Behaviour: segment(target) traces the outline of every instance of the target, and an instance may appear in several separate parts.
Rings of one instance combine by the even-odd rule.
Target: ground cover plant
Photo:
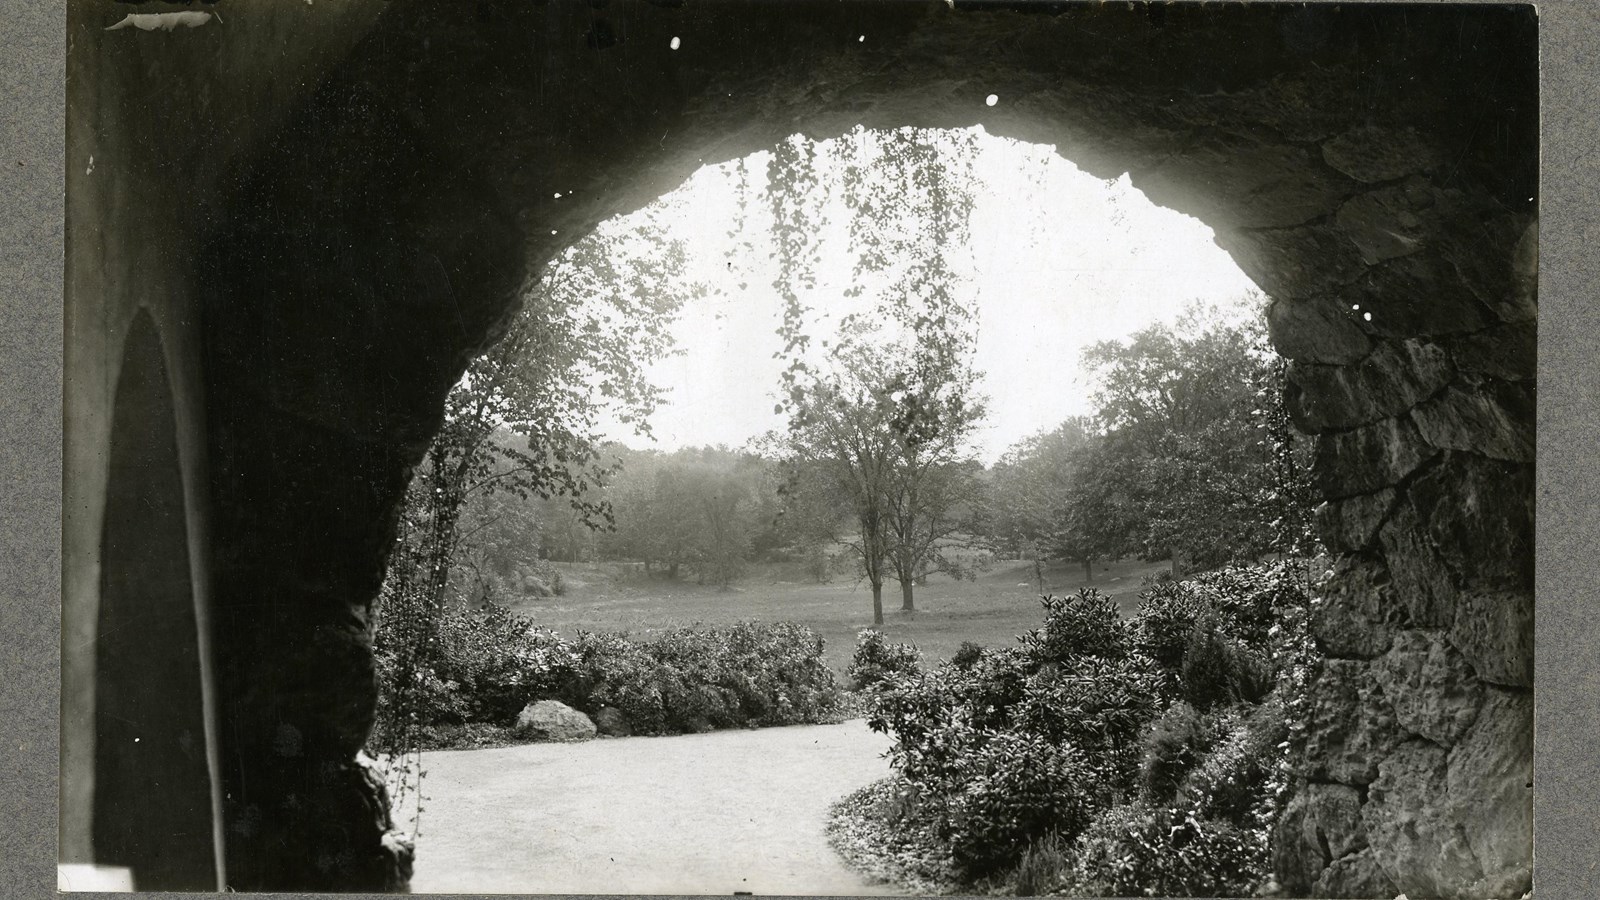
[[[869,726],[893,737],[892,777],[850,796],[836,805],[830,835],[845,858],[863,871],[920,890],[1097,896],[1248,896],[1270,878],[1270,833],[1286,794],[1291,731],[1311,649],[1305,628],[1306,566],[1301,561],[1220,569],[1185,581],[1148,584],[1133,617],[1120,616],[1116,604],[1092,588],[1043,599],[1043,622],[1010,647],[983,650],[924,672],[890,673],[869,698]]]

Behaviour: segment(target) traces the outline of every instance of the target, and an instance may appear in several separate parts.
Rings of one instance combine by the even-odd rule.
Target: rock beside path
[[[602,707],[596,712],[594,720],[600,734],[615,737],[626,737],[632,734],[631,728],[625,715],[619,710],[612,707]]]
[[[597,734],[596,725],[587,715],[555,700],[542,700],[526,706],[518,716],[515,731],[519,737],[538,741],[573,742],[592,740]]]

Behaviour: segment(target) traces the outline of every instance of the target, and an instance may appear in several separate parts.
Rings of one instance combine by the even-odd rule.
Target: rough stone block
[[[1445,388],[1454,374],[1446,351],[1434,344],[1410,340],[1401,342],[1382,342],[1362,361],[1340,367],[1295,362],[1289,367],[1286,400],[1296,426],[1309,433],[1360,426],[1403,413]]]
[[[1334,217],[1338,226],[1359,249],[1362,258],[1368,265],[1418,252],[1424,241],[1436,232],[1437,202],[1434,189],[1422,178],[1411,178],[1402,183],[1359,194],[1344,203]]]
[[[1438,466],[1414,480],[1406,496],[1429,534],[1432,544],[1462,587],[1480,589],[1531,589],[1533,581],[1534,484],[1532,466],[1494,461],[1468,454],[1452,453],[1445,455]]]
[[[1423,439],[1434,447],[1472,452],[1495,459],[1518,462],[1532,462],[1535,454],[1534,402],[1531,384],[1514,385],[1495,382],[1474,390],[1465,390],[1452,387],[1440,396],[1419,405],[1411,414]]]
[[[1312,783],[1304,786],[1291,798],[1276,826],[1273,844],[1273,870],[1280,882],[1296,893],[1303,893],[1319,880],[1327,868],[1338,859],[1367,848],[1366,832],[1360,818],[1360,798],[1355,788],[1338,784]]]
[[[1415,739],[1402,744],[1380,764],[1378,778],[1370,785],[1362,816],[1374,858],[1402,893],[1417,897],[1460,897],[1462,888],[1481,882],[1485,873],[1472,849],[1468,829],[1446,809],[1447,771],[1446,750],[1430,742]]]
[[[1394,583],[1396,594],[1414,627],[1444,628],[1453,625],[1458,592],[1455,581],[1409,497],[1399,503],[1379,531],[1379,542]]]
[[[1398,891],[1393,882],[1379,864],[1376,853],[1369,848],[1356,854],[1333,861],[1311,887],[1310,896],[1322,898],[1389,898],[1397,895]]]
[[[1320,537],[1329,550],[1338,553],[1358,552],[1370,548],[1376,540],[1378,530],[1394,504],[1396,492],[1393,488],[1386,488],[1375,493],[1325,502],[1317,506],[1314,512],[1314,519]]]
[[[1325,433],[1317,436],[1313,470],[1316,487],[1326,499],[1337,499],[1376,492],[1399,483],[1438,452],[1423,443],[1414,426],[1408,419],[1387,419],[1347,431]]]
[[[1534,321],[1537,317],[1537,222],[1525,213],[1513,213],[1495,205],[1459,209],[1443,223],[1448,231],[1441,243],[1441,250],[1456,270],[1460,279],[1499,321],[1511,323]]]
[[[1476,719],[1483,697],[1484,689],[1461,654],[1448,644],[1440,633],[1410,630],[1397,633],[1392,648],[1374,665],[1374,675],[1394,709],[1400,728],[1446,747],[1454,745]]]
[[[1373,658],[1382,654],[1389,648],[1394,630],[1403,618],[1403,612],[1395,598],[1389,574],[1381,562],[1373,558],[1353,555],[1341,557],[1335,564],[1333,574],[1319,589],[1319,601],[1312,608],[1310,625],[1313,634],[1327,655],[1338,657]]]
[[[1533,702],[1531,694],[1491,689],[1473,728],[1449,753],[1446,778],[1447,804],[1451,815],[1464,826],[1468,845],[1483,871],[1483,881],[1470,893],[1475,896],[1516,897],[1530,888],[1527,879],[1533,855]]]
[[[1358,361],[1370,352],[1372,342],[1348,308],[1327,298],[1311,300],[1277,300],[1268,308],[1267,319],[1270,341],[1281,355],[1292,360],[1331,364],[1346,364]]]
[[[1438,150],[1413,128],[1389,128],[1372,125],[1364,125],[1343,132],[1322,144],[1322,157],[1328,165],[1356,180],[1367,183],[1390,181],[1412,174],[1429,171],[1439,163]]]
[[[1531,688],[1533,684],[1534,642],[1534,594],[1530,591],[1485,591],[1468,589],[1458,597],[1454,623],[1449,634],[1451,642],[1457,647],[1481,680],[1500,685]]]
[[[1494,321],[1474,292],[1462,279],[1455,267],[1434,252],[1426,250],[1411,255],[1388,260],[1370,267],[1367,273],[1342,292],[1342,299],[1352,307],[1359,306],[1360,321],[1373,333],[1394,338],[1428,337],[1479,331]]]
[[[1377,777],[1379,763],[1400,740],[1394,712],[1365,661],[1325,659],[1310,687],[1306,745],[1301,774],[1308,779],[1333,781],[1351,785],[1367,784]]]
[[[1477,333],[1444,338],[1443,343],[1457,369],[1464,373],[1512,381],[1528,380],[1537,377],[1537,327],[1533,321],[1506,324]]]
[[[1281,301],[1327,296],[1357,278],[1365,269],[1359,253],[1348,237],[1329,224],[1319,223],[1286,228],[1219,230],[1214,240],[1265,293]]]
[[[1207,211],[1206,220],[1216,227],[1238,226],[1264,228],[1296,226],[1324,215],[1350,190],[1350,182],[1340,174],[1318,164],[1317,152],[1290,144],[1264,142],[1214,129],[1197,132],[1178,154],[1165,160],[1159,168],[1146,172],[1137,184],[1153,202],[1193,196],[1193,184],[1207,184],[1216,196],[1230,198],[1226,206]]]

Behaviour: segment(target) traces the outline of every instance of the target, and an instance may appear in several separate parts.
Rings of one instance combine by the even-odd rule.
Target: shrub
[[[870,726],[895,738],[889,754],[901,785],[897,802],[857,811],[885,817],[883,827],[921,845],[910,857],[948,860],[965,888],[1079,892],[1090,895],[1208,895],[1246,892],[1266,877],[1268,835],[1283,802],[1293,718],[1300,715],[1306,663],[1305,593],[1284,564],[1214,572],[1191,581],[1147,584],[1134,622],[1121,621],[1114,603],[1090,588],[1068,597],[1044,597],[1044,623],[1009,648],[987,652],[965,647],[946,665],[929,672],[885,673],[868,699]],[[1286,686],[1269,695],[1277,678]]]
[[[871,698],[867,723],[872,730],[887,734],[895,738],[889,753],[890,765],[917,788],[935,795],[948,793],[950,783],[955,780],[962,755],[976,748],[989,732],[974,724],[967,696],[971,679],[969,675],[950,666],[930,672],[904,675],[885,681],[879,692]]]
[[[1009,879],[1012,892],[1018,896],[1040,896],[1054,893],[1067,883],[1072,867],[1071,842],[1063,838],[1059,832],[1051,831],[1029,845],[1022,853]]]
[[[943,842],[938,835],[938,824],[914,787],[899,777],[877,781],[843,798],[831,808],[827,830],[830,845],[854,868],[876,878],[893,882],[920,894],[946,894],[960,882]]]
[[[1012,715],[1018,728],[1059,743],[1068,743],[1090,756],[1096,776],[1094,785],[1101,802],[1109,802],[1132,788],[1140,757],[1140,734],[1158,710],[1158,676],[1145,660],[1131,658],[1111,660],[1086,658],[1070,668],[1045,667],[1029,679],[1026,690]]]
[[[1259,702],[1271,688],[1272,671],[1268,661],[1238,641],[1227,638],[1222,632],[1216,614],[1207,612],[1195,625],[1185,649],[1181,671],[1181,691],[1184,698],[1198,709],[1204,711],[1238,702]]]
[[[1044,626],[1020,637],[1022,645],[1038,663],[1066,663],[1084,657],[1116,659],[1128,656],[1134,649],[1132,630],[1122,619],[1116,603],[1093,588],[1084,588],[1074,595],[1065,597],[1047,596],[1041,599],[1045,612]]]
[[[433,724],[461,724],[467,719],[468,709],[458,685],[441,679],[432,667],[425,665],[405,666],[393,647],[379,647],[374,654],[376,676],[380,687],[380,713],[376,718],[370,745],[376,748],[388,748],[403,742],[406,729]],[[402,671],[410,672],[405,691],[397,689]]]
[[[1286,578],[1285,563],[1271,565],[1231,566],[1195,575],[1187,584],[1195,596],[1219,616],[1219,627],[1224,634],[1254,649],[1265,649],[1271,630],[1279,620],[1277,608],[1292,595],[1298,592],[1291,579]]]
[[[962,676],[954,679],[953,688],[967,707],[970,720],[976,728],[987,730],[1002,730],[1012,727],[1012,715],[1025,695],[1029,679],[1039,666],[1019,646],[985,652]]]
[[[442,723],[463,722],[509,723],[531,701],[552,694],[576,660],[568,647],[551,631],[537,627],[532,621],[493,603],[480,610],[450,612],[440,618],[432,672],[456,697],[450,708],[459,718],[453,717],[442,709],[423,720]]]
[[[1173,801],[1181,784],[1207,751],[1215,736],[1196,709],[1183,701],[1170,707],[1153,722],[1144,739],[1144,751],[1140,774],[1141,797],[1148,803],[1163,805]]]
[[[1064,892],[1074,896],[1162,896],[1185,897],[1248,896],[1267,874],[1268,857],[1264,836],[1232,826],[1137,802],[1109,809],[1081,833],[1072,850],[1073,862]]]
[[[867,629],[860,632],[851,662],[845,673],[853,690],[875,689],[895,676],[916,674],[921,671],[921,657],[916,647],[909,644],[888,642],[880,631]]]
[[[1265,565],[1226,568],[1201,574],[1188,581],[1151,583],[1141,592],[1140,610],[1136,620],[1137,650],[1154,660],[1175,684],[1184,678],[1185,657],[1196,628],[1203,624],[1232,647],[1244,649],[1246,659],[1227,663],[1217,659],[1204,660],[1203,665],[1235,668],[1235,691],[1260,699],[1274,680],[1273,662],[1304,628],[1301,622],[1307,601],[1305,591],[1290,571],[1291,561]]]
[[[1218,721],[1219,738],[1209,753],[1187,776],[1176,793],[1175,802],[1201,816],[1259,832],[1264,839],[1276,817],[1275,803],[1286,758],[1287,725],[1282,704],[1275,697],[1255,708],[1240,707]]]
[[[1091,772],[1073,752],[1034,734],[1019,731],[997,734],[962,760],[960,790],[951,796],[944,829],[955,864],[968,879],[979,878],[1014,865],[1024,848],[1053,829],[1073,835],[1086,826],[1090,810],[1084,798]]]
[[[655,659],[679,672],[685,684],[704,686],[698,699],[705,716],[716,724],[778,725],[820,721],[837,707],[837,684],[823,657],[824,641],[810,629],[789,623],[744,623],[723,628],[696,627],[672,629],[645,647]]]
[[[1140,593],[1140,608],[1136,620],[1136,642],[1139,652],[1147,656],[1175,682],[1180,675],[1185,651],[1195,624],[1205,605],[1184,583],[1167,581],[1152,584]]]
[[[952,655],[951,662],[957,669],[969,670],[981,660],[984,652],[981,646],[971,641],[963,641],[959,646],[956,652]]]
[[[669,673],[637,643],[620,634],[580,631],[571,646],[578,660],[559,692],[559,699],[592,715],[602,707],[609,706],[621,711],[635,734],[660,734],[667,730],[668,719],[663,688],[669,680]]]
[[[809,629],[788,623],[741,623],[723,628],[695,626],[670,629],[651,642],[637,642],[615,634],[580,633],[573,645],[578,660],[561,693],[567,703],[592,714],[605,705],[621,710],[635,734],[699,732],[715,728],[780,725],[823,721],[837,709],[839,690],[823,658],[823,640]]]

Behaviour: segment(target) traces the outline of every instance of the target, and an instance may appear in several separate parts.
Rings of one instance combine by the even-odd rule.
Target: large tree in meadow
[[[1298,502],[1287,502],[1297,479],[1291,435],[1273,424],[1281,393],[1282,366],[1267,348],[1260,317],[1231,322],[1214,309],[1194,307],[1173,325],[1156,324],[1123,340],[1098,343],[1085,352],[1085,363],[1100,385],[1094,399],[1104,447],[1098,465],[1100,487],[1139,515],[1136,530],[1142,554],[1153,559],[1171,555],[1176,569],[1206,568],[1280,548],[1285,515],[1301,515]]]
[[[771,184],[774,228],[782,271],[777,286],[786,302],[782,333],[790,365],[785,371],[780,408],[790,415],[789,455],[812,467],[824,466],[853,508],[857,532],[850,545],[873,592],[875,624],[882,621],[882,583],[889,574],[902,582],[902,609],[912,610],[914,582],[940,559],[941,542],[953,533],[954,513],[970,502],[969,437],[984,411],[971,361],[976,341],[976,317],[965,267],[974,186],[970,133],[902,129],[888,132],[858,131],[833,145],[828,158],[819,162],[815,145],[786,141],[774,155]],[[824,226],[818,205],[810,200],[824,181],[823,170],[838,178],[848,221],[854,280],[846,296],[856,309],[820,335],[803,298],[814,285],[815,237]],[[811,353],[814,338],[832,354],[829,363],[818,363]]]
[[[1027,553],[1038,559],[1074,560],[1082,565],[1086,582],[1091,580],[1094,561],[1116,558],[1138,550],[1142,520],[1121,490],[1123,481],[1114,470],[1120,462],[1112,456],[1103,435],[1090,418],[1074,417],[1054,428],[1031,436],[1013,445],[991,470],[991,535],[1007,550]]]

